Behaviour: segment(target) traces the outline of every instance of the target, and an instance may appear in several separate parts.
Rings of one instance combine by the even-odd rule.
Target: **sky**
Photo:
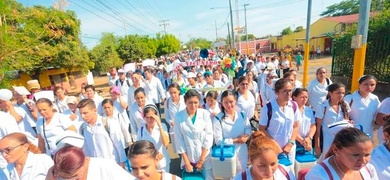
[[[158,33],[164,32],[164,23],[166,32],[174,35],[184,43],[188,41],[192,38],[205,38],[213,42],[218,37],[226,38],[228,33],[227,23],[231,22],[229,14],[229,0],[16,0],[26,6],[42,5],[58,7],[58,3],[62,9],[75,11],[77,16],[81,21],[81,37],[84,44],[89,48],[97,45],[102,33],[107,32],[111,32],[118,36],[123,36],[127,34],[136,34],[154,36]],[[257,37],[261,37],[269,34],[276,35],[280,34],[284,28],[290,27],[294,30],[298,26],[306,27],[307,8],[308,0],[231,0],[233,17],[233,22],[234,28],[245,26],[245,17],[244,4],[250,4],[246,6],[246,11],[248,34],[253,34]],[[312,7],[311,24],[320,18],[319,14],[324,11],[330,5],[341,2],[343,0],[312,0]]]

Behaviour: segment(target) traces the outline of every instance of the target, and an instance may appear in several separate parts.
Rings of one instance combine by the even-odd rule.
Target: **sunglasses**
[[[19,144],[19,145],[12,147],[10,147],[0,150],[0,154],[4,153],[7,154],[11,153],[12,151],[18,147],[22,146],[23,145],[25,144]]]

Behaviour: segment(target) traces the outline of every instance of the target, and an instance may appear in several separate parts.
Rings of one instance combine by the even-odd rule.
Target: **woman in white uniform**
[[[301,119],[299,128],[299,132],[296,139],[299,144],[297,144],[297,146],[302,147],[307,151],[311,151],[312,149],[312,142],[316,129],[315,119],[313,111],[310,107],[306,106],[308,99],[308,94],[307,89],[303,88],[296,88],[292,95],[293,99],[293,100],[297,103],[299,111],[300,111],[302,116]]]
[[[68,96],[65,95],[65,92],[63,88],[58,86],[56,87],[55,87],[53,91],[56,98],[55,100],[55,104],[57,107],[59,111],[59,113],[63,113],[65,111],[69,109],[69,107],[67,105],[67,100]]]
[[[296,179],[291,169],[279,164],[278,161],[278,154],[282,152],[278,144],[267,135],[266,135],[264,131],[255,131],[251,136],[251,141],[249,145],[249,149],[248,153],[251,166],[244,171],[237,174],[233,179],[236,180],[264,180],[268,179],[281,180],[294,180]]]
[[[266,81],[264,85],[263,84],[263,89],[260,93],[262,101],[262,105],[263,107],[268,103],[273,100],[276,99],[276,96],[274,88],[274,84],[277,79],[278,78],[276,73],[269,73],[267,74],[266,75]]]
[[[29,142],[28,141],[26,136],[22,133],[12,133],[3,137],[0,141],[0,151],[7,162],[8,163],[7,168],[3,169],[4,173],[7,177],[4,178],[0,176],[1,179],[24,180],[45,180],[47,173],[49,169],[53,164],[53,160],[49,156],[45,154],[39,154],[41,153],[38,148]]]
[[[119,124],[122,135],[123,139],[121,139],[122,144],[123,142],[123,147],[128,148],[132,143],[133,142],[130,136],[129,129],[129,123],[128,119],[125,119],[124,115],[117,110],[118,109],[114,107],[114,102],[110,99],[106,99],[102,101],[102,105],[104,113],[102,117],[104,119],[108,122],[112,121],[116,121],[115,125],[116,124]],[[126,113],[125,117],[126,116],[127,118],[127,112],[123,109],[122,108],[122,112]]]
[[[146,124],[142,125],[140,129],[137,134],[137,141],[142,140],[146,140],[152,142],[158,151],[162,157],[159,162],[158,165],[159,170],[162,170],[166,172],[169,172],[170,164],[170,157],[166,148],[168,146],[169,142],[169,138],[166,125],[162,123],[157,108],[154,104],[149,104],[144,107],[143,111],[144,117]]]
[[[150,142],[145,140],[141,140],[136,142],[130,147],[129,154],[129,158],[131,165],[132,173],[137,179],[160,180],[180,180],[182,179],[166,171],[159,170],[158,166],[160,158],[158,157],[159,151],[155,147],[152,142]]]
[[[114,180],[118,179],[135,180],[133,176],[117,164],[113,160],[101,158],[88,157],[87,158],[82,149],[72,146],[66,146],[58,150],[53,159],[55,164],[48,171],[46,180],[68,179],[91,180]]]
[[[164,106],[164,113],[166,122],[168,122],[173,128],[174,124],[174,118],[176,113],[185,109],[185,105],[183,96],[180,95],[180,87],[177,83],[173,83],[168,86],[168,90],[170,97],[165,101]]]
[[[292,163],[292,168],[294,168],[295,156],[296,145],[295,144],[298,133],[299,127],[299,122],[302,118],[301,113],[297,108],[296,102],[292,101],[291,98],[293,88],[292,84],[288,81],[284,79],[279,79],[275,84],[275,92],[278,98],[270,102],[265,106],[261,110],[259,124],[260,125],[259,130],[263,131],[277,142],[285,155],[287,155],[289,159]]]
[[[38,146],[41,152],[51,156],[53,155],[57,148],[55,142],[60,134],[67,130],[71,130],[76,132],[76,129],[69,117],[66,115],[55,112],[54,111],[52,102],[46,98],[40,98],[36,103],[37,109],[41,116],[37,122],[37,126]]]
[[[213,144],[213,135],[212,122],[210,118],[210,114],[206,110],[199,108],[200,101],[201,97],[199,93],[195,90],[189,90],[184,96],[186,107],[186,109],[177,113],[175,117],[175,124],[174,128],[175,138],[175,142],[177,153],[182,156],[182,160],[181,165],[186,172],[201,171],[205,177],[206,180],[214,180],[213,174],[211,169],[211,165],[210,150]]]
[[[345,103],[348,103],[351,109],[350,118],[353,119],[354,123],[362,126],[364,132],[370,135],[370,137],[373,137],[373,121],[375,120],[375,116],[380,102],[378,97],[372,93],[375,89],[377,83],[377,79],[371,75],[363,75],[359,80],[359,89],[353,93],[344,97]]]
[[[320,68],[318,68],[316,72],[316,79],[312,80],[308,85],[307,88],[309,95],[309,102],[314,110],[316,110],[319,105],[325,101],[328,93],[327,88],[331,83],[332,85],[332,81],[328,78],[326,76],[327,70],[323,67]]]
[[[349,179],[358,180],[378,180],[377,172],[374,166],[369,163],[373,146],[373,144],[369,136],[363,132],[358,129],[351,127],[340,130],[338,133],[337,133],[331,146],[331,147],[325,157],[326,159],[320,163],[315,165],[310,171],[306,174],[305,179],[316,180],[327,180],[331,179],[336,180],[345,180]]]
[[[343,100],[345,93],[345,85],[340,83],[336,83],[328,86],[328,99],[320,105],[315,110],[316,125],[315,142],[315,151],[317,156],[321,155],[319,161],[324,160],[325,155],[329,149],[333,140],[334,136],[331,131],[328,127],[328,125],[338,122],[345,121],[349,121],[349,115],[350,109],[348,104]],[[323,138],[322,145],[321,149],[321,138],[320,140],[321,133],[321,129],[322,131]]]
[[[227,90],[222,93],[221,97],[222,101],[222,111],[214,118],[213,122],[214,142],[218,147],[224,139],[224,144],[234,145],[236,153],[236,172],[240,172],[245,169],[246,169],[248,157],[248,152],[246,143],[251,133],[251,128],[248,117],[242,112],[236,110],[236,97],[235,93],[230,90]]]
[[[218,99],[219,95],[217,91],[213,90],[212,90],[208,92],[207,93],[205,98],[206,102],[202,107],[207,110],[210,114],[211,119],[215,119],[214,118],[217,114],[221,112],[220,105],[218,101]]]
[[[380,103],[380,104],[378,108],[377,115],[376,114],[375,124],[379,125],[381,127],[379,127],[377,135],[379,143],[385,143],[385,141],[383,133],[383,126],[386,121],[390,120],[390,97],[389,97],[385,99]]]
[[[373,150],[370,163],[375,167],[378,174],[378,179],[390,179],[390,129],[390,121],[386,121],[383,127],[383,132],[385,139],[385,143],[381,143],[380,145]]]
[[[245,112],[246,117],[250,118],[249,119],[253,117],[256,119],[258,119],[258,112],[256,112],[256,101],[254,93],[249,90],[249,82],[247,77],[243,76],[238,79],[238,85],[239,87],[237,91],[237,106],[240,110]]]
[[[136,135],[143,124],[145,124],[145,122],[143,118],[143,108],[144,108],[146,104],[150,104],[153,102],[148,102],[145,95],[145,91],[144,88],[140,87],[141,88],[136,89],[134,93],[134,96],[136,103],[133,104],[130,111],[130,122],[131,130],[133,137],[134,141],[136,141]]]
[[[254,93],[255,95],[255,100],[257,103],[258,95],[258,91],[259,93],[257,82],[255,80],[255,76],[253,71],[248,71],[250,72],[247,72],[246,76],[248,79],[248,89]]]

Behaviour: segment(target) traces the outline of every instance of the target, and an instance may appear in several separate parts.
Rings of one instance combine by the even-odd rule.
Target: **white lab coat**
[[[109,159],[97,158],[90,158],[89,166],[88,169],[87,180],[117,180],[121,179],[126,180],[134,180],[137,179],[121,167],[119,165],[115,164],[115,161]]]
[[[174,128],[176,148],[178,154],[186,153],[191,163],[197,163],[200,159],[202,151],[202,147],[209,150],[205,159],[204,165],[204,169],[211,170],[211,165],[210,150],[213,144],[213,132],[212,123],[210,117],[210,115],[205,109],[197,109],[195,123],[193,124],[188,114],[186,109],[181,111],[176,114],[175,119],[175,124]],[[183,159],[180,166],[184,165]]]
[[[296,180],[296,178],[291,170],[291,168],[286,168],[285,166],[281,165],[286,171],[288,174],[289,178],[286,177],[279,168],[274,172],[273,177],[276,180]],[[246,180],[253,180],[253,177],[251,176],[251,172],[250,172],[252,167],[250,167],[245,170],[245,171],[247,178]],[[243,180],[242,177],[242,173],[240,172],[232,179],[235,180]]]
[[[390,153],[385,144],[381,144],[372,151],[370,163],[374,166],[378,174],[378,179],[382,180],[383,179],[390,179]]]
[[[351,94],[344,97],[345,102],[353,106],[349,108],[351,108],[350,117],[354,122],[354,123],[358,125],[362,125],[363,129],[363,131],[373,137],[373,120],[375,120],[378,107],[380,103],[379,98],[375,95],[371,93],[369,94],[367,98],[362,98],[357,90],[355,92]]]
[[[254,116],[255,112],[256,100],[254,95],[248,90],[247,95],[247,99],[238,92],[238,94],[236,106],[237,106],[239,111],[244,111],[246,117],[251,118]]]
[[[310,171],[306,174],[305,179],[316,180],[327,180],[331,179],[328,177],[331,175],[333,178],[333,180],[340,180],[340,178],[337,173],[335,169],[329,163],[329,159],[332,157],[329,157],[323,161],[325,164],[329,169],[331,174],[330,175],[329,175],[323,167],[319,164],[317,164],[313,167],[312,167]],[[368,163],[367,165],[366,163],[366,167],[361,168],[360,171],[361,176],[366,180],[378,180],[377,172],[375,168],[372,164]]]
[[[324,102],[328,93],[327,88],[331,83],[332,85],[332,82],[329,78],[329,85],[325,79],[323,84],[318,81],[318,79],[314,79],[308,84],[307,88],[309,97],[309,101],[313,109],[316,110],[320,104]]]
[[[18,126],[14,117],[7,113],[0,111],[1,122],[0,125],[0,139],[7,135],[11,133],[18,132],[20,132],[20,130]],[[1,153],[0,156],[0,168],[5,168],[7,165],[8,164],[3,157]]]
[[[137,135],[137,140],[146,140],[152,142],[157,150],[161,153],[162,153],[164,157],[159,161],[159,170],[164,170],[165,172],[169,172],[170,158],[170,157],[166,148],[163,144],[161,135],[160,130],[160,129],[157,124],[155,124],[151,133],[147,130],[146,124],[144,124],[138,132]],[[162,127],[167,136],[167,128],[165,124],[163,123],[162,122]]]
[[[19,177],[16,169],[13,163],[12,164],[8,164],[4,171],[5,174],[9,180],[45,180],[49,169],[54,165],[53,160],[48,155],[44,154],[35,154],[31,152],[28,152],[28,155],[25,164],[21,173],[20,177]]]
[[[127,99],[128,106],[128,110],[129,112],[131,108],[134,103],[136,103],[134,96],[134,94],[135,90],[141,87],[144,88],[145,86],[145,85],[141,80],[140,85],[138,88],[133,87],[135,86],[133,85],[132,85],[128,88]]]
[[[145,80],[145,92],[147,95],[149,100],[153,102],[154,104],[162,102],[161,101],[161,99],[165,99],[165,92],[162,85],[160,80],[157,77],[153,76],[151,80]]]
[[[143,118],[143,109],[139,107],[140,106],[136,103],[134,103],[130,109],[129,120],[130,120],[131,134],[134,141],[136,141],[137,136],[136,136],[138,132],[142,125],[143,125],[146,123]],[[151,102],[146,101],[145,104],[145,105],[150,104],[154,104]]]
[[[122,162],[126,162],[127,158],[125,154],[123,143],[124,138],[118,121],[107,119],[108,132],[103,124],[103,117],[99,116],[98,115],[96,123],[92,126],[85,122],[80,129],[81,133],[84,137],[85,141],[83,148],[85,153],[87,157],[98,157],[115,160],[117,163]]]
[[[186,107],[183,96],[180,96],[180,99],[178,104],[177,105],[173,103],[172,99],[170,98],[167,99],[164,104],[164,110],[165,120],[169,123],[174,122],[174,118],[176,113],[185,109]]]
[[[224,114],[223,112],[220,112],[213,120],[214,143],[218,146],[221,144],[223,139],[225,144],[232,145],[232,143],[235,147],[236,157],[236,172],[240,172],[247,168],[248,155],[248,151],[246,143],[239,144],[237,143],[233,143],[233,138],[237,138],[238,136],[246,134],[250,136],[252,132],[248,117],[246,116],[244,112],[235,112],[234,120],[227,114],[225,114],[225,118],[223,118]]]

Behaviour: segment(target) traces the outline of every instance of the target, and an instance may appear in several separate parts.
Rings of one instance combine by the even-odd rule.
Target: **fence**
[[[365,65],[365,74],[373,75],[381,82],[390,83],[390,36],[386,35],[380,36],[369,36],[367,45]],[[351,36],[348,35],[340,38],[333,39],[332,64],[332,76],[347,77],[352,77],[354,53],[354,49],[351,48]]]

